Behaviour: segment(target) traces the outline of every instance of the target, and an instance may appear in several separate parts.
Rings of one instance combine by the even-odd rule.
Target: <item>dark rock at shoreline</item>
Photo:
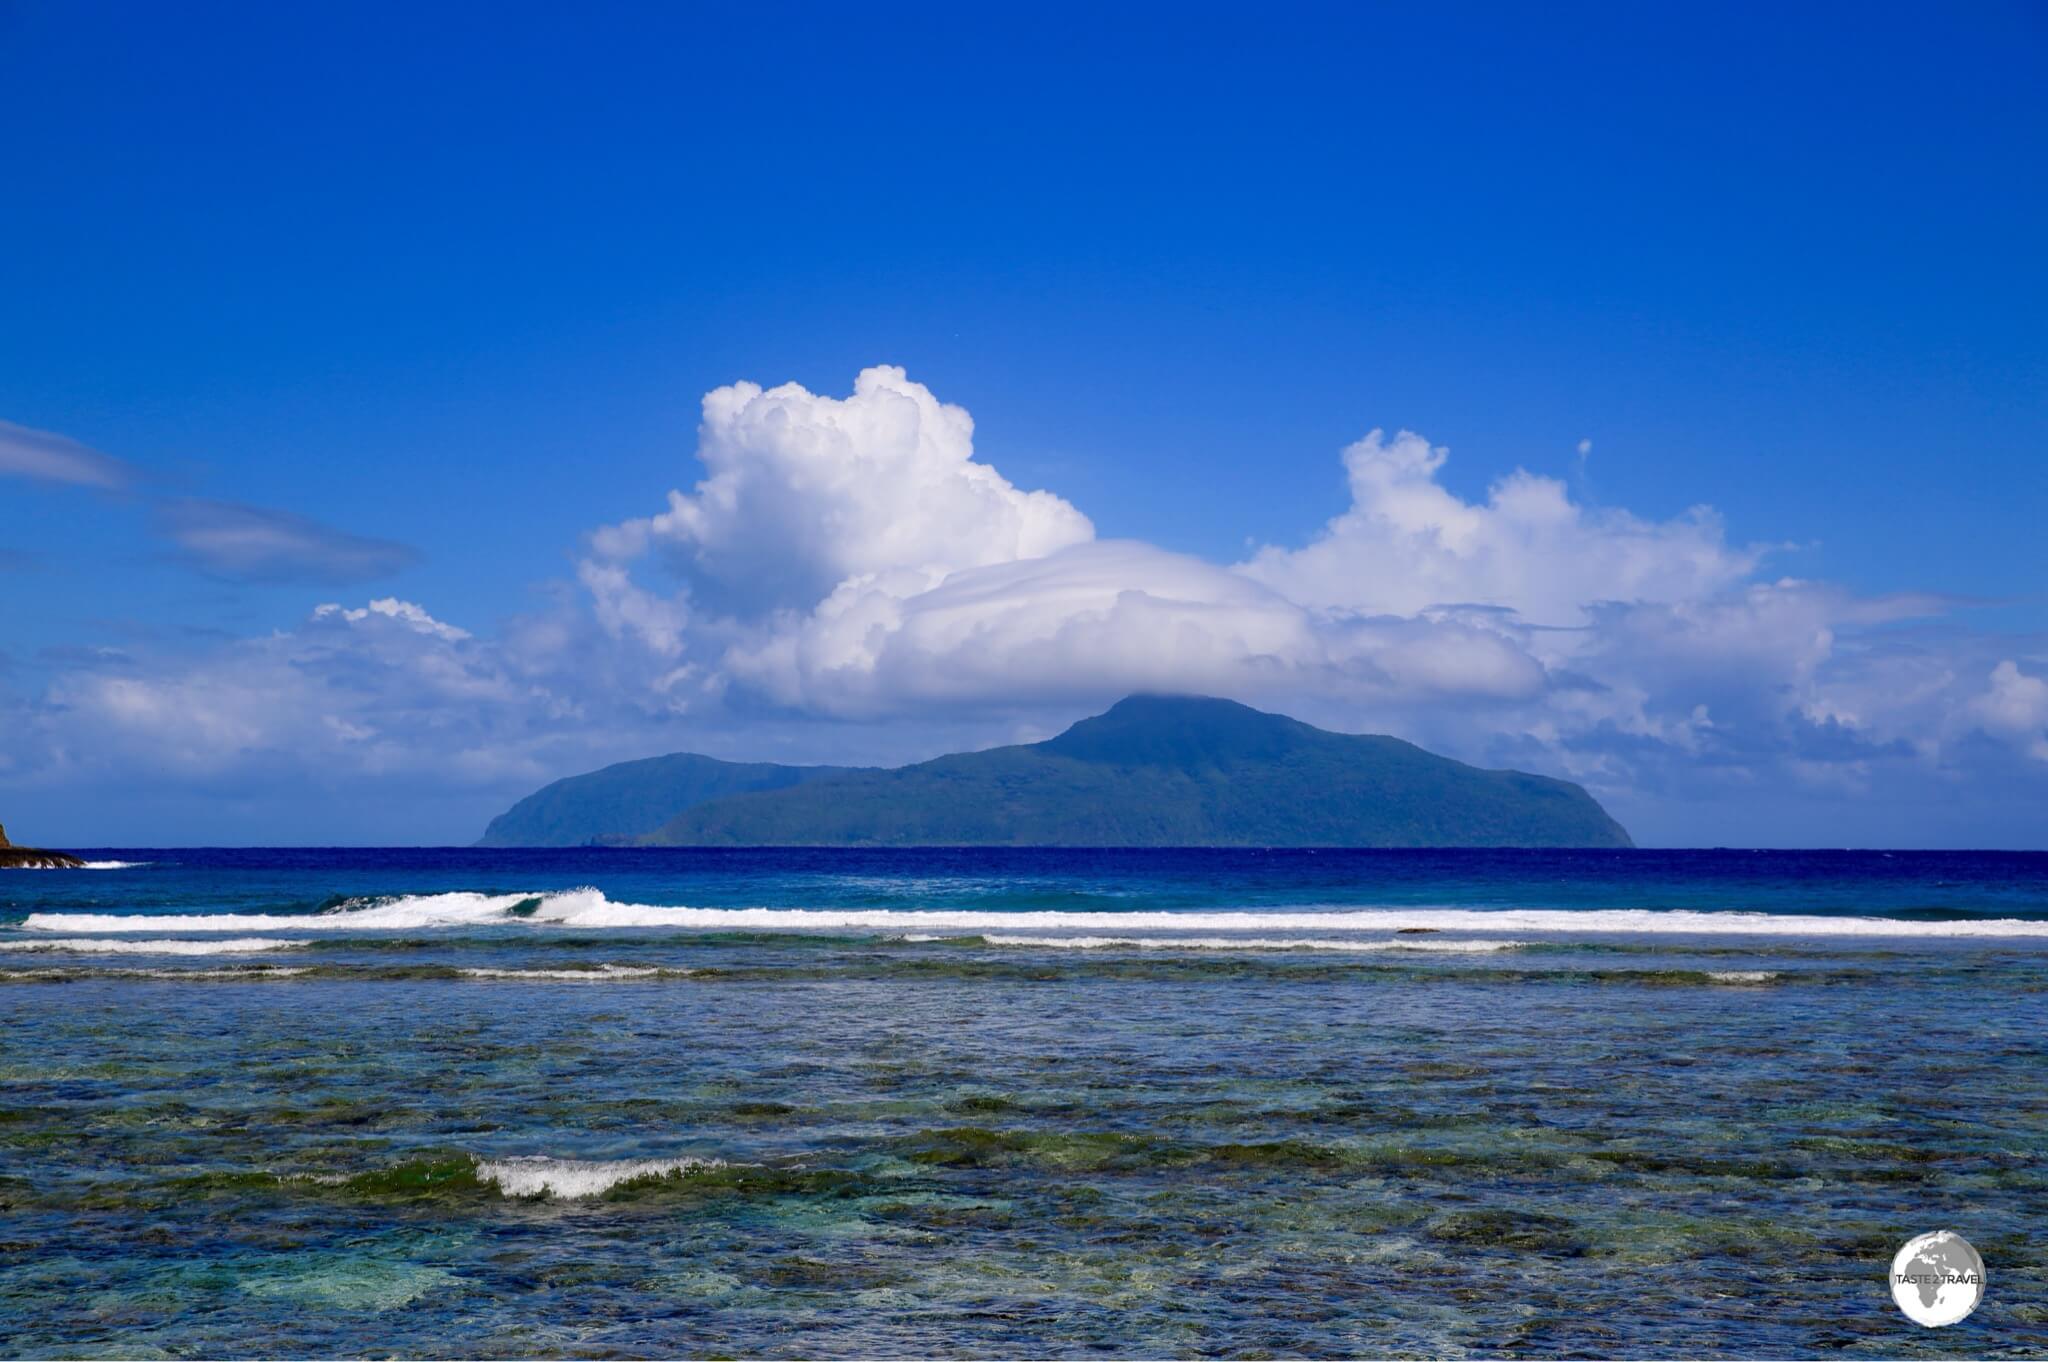
[[[65,853],[29,847],[16,846],[9,841],[5,834],[4,825],[0,825],[0,868],[39,869],[84,868],[85,861]]]

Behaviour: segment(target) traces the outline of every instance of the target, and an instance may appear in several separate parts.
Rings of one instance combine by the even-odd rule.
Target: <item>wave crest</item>
[[[993,946],[1081,949],[1126,948],[1151,949],[1291,951],[1296,950],[1352,952],[1404,951],[1485,952],[1518,949],[1528,944],[1522,941],[1482,939],[1434,941],[1358,940],[1299,938],[1036,936],[982,934],[977,940]]]
[[[58,938],[54,939],[0,942],[0,951],[49,953],[122,954],[176,956],[239,955],[300,948],[309,945],[310,941],[268,938],[241,938],[206,940],[186,940],[166,939],[134,940],[88,938]]]
[[[556,968],[464,967],[457,972],[464,977],[496,980],[595,983],[657,977],[666,974],[690,974],[691,970],[645,966],[626,966],[607,963],[591,968]]]
[[[1333,940],[1332,933],[1428,930],[1474,933],[1666,934],[1781,937],[2048,938],[2048,922],[2010,919],[1941,921],[1683,910],[1382,908],[1274,911],[1132,911],[723,908],[614,903],[595,887],[561,891],[500,894],[457,892],[349,901],[317,914],[237,914],[163,915],[36,912],[21,922],[22,929],[89,935],[151,932],[406,931],[463,927],[610,929],[653,928],[781,933],[863,929],[896,934],[1042,933],[1068,935],[1205,932],[1246,934],[1305,933],[1313,940]],[[1401,942],[1401,949],[1446,949],[1441,945]]]

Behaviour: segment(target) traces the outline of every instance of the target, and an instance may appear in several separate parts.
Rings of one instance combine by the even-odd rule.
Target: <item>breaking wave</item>
[[[1605,910],[1400,908],[1270,911],[976,911],[868,909],[717,908],[615,903],[594,887],[564,891],[504,894],[461,892],[350,900],[323,912],[183,915],[37,912],[23,918],[23,929],[89,935],[151,932],[404,931],[465,927],[611,929],[654,928],[781,933],[865,929],[896,934],[1048,933],[1068,935],[1148,933],[1307,933],[1316,941],[1336,940],[1329,933],[1424,931],[1516,933],[1682,934],[1716,936],[1936,938],[2048,938],[2048,922],[2011,919],[1945,921],[1682,910],[1610,909]],[[1448,947],[1402,942],[1402,949],[1444,949]]]
[[[457,971],[462,977],[522,981],[557,981],[583,983],[596,983],[656,977],[666,974],[687,974],[693,971],[670,968],[623,966],[609,963],[590,968],[522,968],[466,967]]]
[[[27,865],[19,868],[37,870],[57,870],[74,869],[97,870],[117,870],[142,867],[152,863],[112,860],[84,861],[77,865],[50,864],[46,865]]]
[[[531,1156],[477,1162],[474,1175],[479,1182],[494,1183],[505,1197],[524,1198],[547,1196],[563,1199],[579,1199],[599,1196],[618,1185],[634,1181],[674,1177],[698,1170],[724,1167],[723,1160],[696,1158],[649,1160],[588,1161]]]
[[[268,938],[238,938],[206,940],[58,938],[54,939],[0,942],[0,951],[49,953],[120,954],[177,956],[239,955],[291,949],[310,945],[309,941]]]
[[[310,967],[290,967],[252,965],[206,968],[95,968],[89,969],[43,968],[0,971],[0,982],[40,981],[61,982],[107,978],[154,979],[178,982],[219,980],[246,981],[278,980],[314,973]]]
[[[1489,952],[1521,948],[1526,942],[1488,939],[1434,941],[1370,940],[1356,941],[1304,938],[1037,936],[985,934],[973,939],[994,946],[1088,949],[1108,948],[1277,951],[1298,950],[1361,952],[1396,950],[1455,952]]]
[[[144,915],[32,913],[21,922],[23,929],[83,932],[204,931],[380,931],[518,923],[522,915],[536,913],[541,905],[551,903],[559,915],[605,903],[602,893],[594,889],[579,889],[564,893],[491,895],[469,892],[347,900],[334,909],[315,913]]]

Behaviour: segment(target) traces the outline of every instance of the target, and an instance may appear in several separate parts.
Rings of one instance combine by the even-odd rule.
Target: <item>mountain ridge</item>
[[[780,767],[692,758],[691,777],[669,794],[642,789],[626,802],[639,812],[634,824],[578,840],[677,846],[1048,846],[1627,847],[1629,836],[1581,786],[1549,777],[1472,767],[1389,736],[1337,734],[1225,699],[1140,693],[1042,742],[953,754],[899,768]],[[537,800],[560,811],[576,804],[580,783],[638,766],[653,775],[682,755],[611,767],[550,785],[493,822],[484,845],[522,844],[489,838],[517,834],[513,813]],[[679,799],[671,815],[648,827],[645,821],[664,798]],[[590,819],[556,818],[556,823],[588,828]]]
[[[781,788],[859,768],[730,762],[698,754],[679,753],[615,763],[598,770],[557,780],[528,795],[491,821],[477,847],[566,846],[627,842],[655,830],[685,807],[728,795]]]

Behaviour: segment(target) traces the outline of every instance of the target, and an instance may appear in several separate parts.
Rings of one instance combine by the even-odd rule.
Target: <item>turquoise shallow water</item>
[[[15,874],[0,885],[0,1338],[7,1355],[638,1355],[2039,1355],[2048,1350],[2048,858],[1401,854],[102,852],[128,869]],[[1963,1325],[1923,1331],[1890,1304],[1885,1265],[1905,1238],[1937,1227],[1961,1231],[1987,1260],[1988,1299]]]

